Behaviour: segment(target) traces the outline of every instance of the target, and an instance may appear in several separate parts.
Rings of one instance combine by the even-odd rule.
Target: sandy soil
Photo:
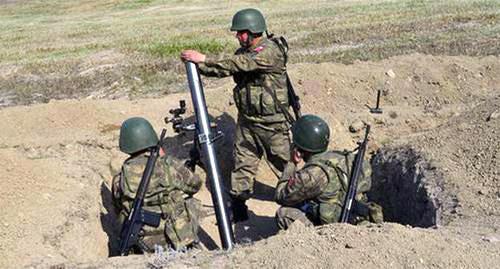
[[[304,112],[318,114],[328,121],[333,132],[332,148],[352,148],[363,132],[350,132],[348,128],[366,123],[372,124],[370,155],[400,147],[410,148],[419,154],[439,176],[439,224],[427,229],[392,223],[375,226],[357,227],[339,224],[316,228],[306,228],[299,225],[286,232],[277,233],[273,218],[277,206],[272,201],[272,193],[276,180],[263,161],[258,179],[256,198],[250,201],[251,220],[235,227],[236,240],[241,243],[233,252],[199,251],[183,254],[121,257],[107,258],[116,238],[115,222],[110,202],[109,182],[125,157],[117,148],[119,125],[130,116],[147,117],[157,129],[168,128],[168,152],[180,160],[188,155],[190,136],[177,137],[163,121],[168,109],[176,107],[180,99],[191,100],[187,93],[170,95],[160,99],[120,100],[96,100],[92,99],[55,101],[40,105],[9,107],[0,110],[1,129],[0,134],[0,179],[0,268],[34,267],[43,268],[53,266],[91,268],[142,268],[152,264],[175,267],[282,268],[347,266],[377,268],[494,268],[500,261],[500,175],[499,171],[500,129],[500,62],[498,57],[440,57],[415,54],[388,59],[380,62],[360,62],[350,65],[328,63],[295,65],[290,67],[290,74],[302,99]],[[204,80],[209,111],[226,135],[218,150],[224,177],[228,176],[232,161],[230,157],[236,111],[231,99],[231,79],[219,80]],[[217,249],[219,242],[209,195],[205,187],[197,196],[202,200],[208,216],[203,220],[202,240],[208,249]],[[383,114],[370,114],[367,107],[374,106],[377,89],[381,89]]]

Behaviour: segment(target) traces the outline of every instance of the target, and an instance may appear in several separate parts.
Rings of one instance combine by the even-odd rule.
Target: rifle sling
[[[292,97],[292,99],[296,99],[298,98],[295,92],[295,90],[292,83],[287,71],[288,53],[288,44],[286,40],[282,35],[278,38],[272,38],[273,35],[271,35],[271,39],[278,47],[282,53],[284,58],[284,63],[286,79],[288,95],[289,101]],[[289,123],[292,124],[294,123],[296,119],[289,113],[287,109],[285,109],[281,103],[278,103],[281,109],[286,116]],[[273,95],[275,101],[275,103],[277,98]],[[297,117],[300,115],[296,115]],[[293,104],[288,104],[291,105]]]
[[[277,104],[284,115],[288,123],[293,124],[295,121],[294,117],[292,115],[284,105],[280,102],[279,101],[274,91],[268,87],[263,83],[262,82],[263,87],[272,97],[274,102]]]

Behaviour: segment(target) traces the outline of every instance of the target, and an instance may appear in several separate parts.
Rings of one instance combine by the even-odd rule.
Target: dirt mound
[[[170,108],[176,107],[180,99],[191,100],[186,93],[170,95],[162,99],[118,100],[82,100],[52,101],[47,104],[4,108],[0,110],[1,131],[0,136],[0,203],[2,210],[0,225],[0,268],[29,266],[45,268],[52,264],[71,267],[128,268],[144,267],[152,259],[167,259],[169,266],[190,267],[306,267],[322,267],[326,264],[340,264],[348,266],[439,268],[488,268],[498,264],[500,215],[498,204],[500,200],[499,157],[500,126],[499,109],[500,62],[498,57],[473,58],[469,57],[437,57],[418,54],[393,58],[378,62],[361,62],[351,65],[329,64],[291,65],[290,72],[303,103],[304,112],[318,114],[328,121],[333,132],[332,148],[352,148],[363,133],[352,125],[372,124],[370,153],[381,152],[391,153],[391,149],[404,148],[418,153],[418,163],[406,162],[406,170],[417,168],[423,172],[399,177],[403,180],[416,182],[405,190],[417,194],[423,189],[438,189],[435,203],[430,200],[446,226],[435,229],[423,229],[391,224],[363,227],[334,225],[313,229],[297,228],[274,236],[277,232],[273,218],[277,206],[271,199],[276,180],[264,164],[257,179],[257,197],[249,202],[252,219],[235,227],[237,241],[243,244],[230,254],[204,251],[167,256],[106,258],[116,239],[114,215],[110,202],[109,182],[125,156],[116,149],[120,122],[131,116],[147,117],[158,131],[165,126],[163,120]],[[206,80],[208,111],[226,134],[219,148],[223,173],[227,179],[231,165],[231,152],[236,112],[231,100],[231,79],[220,81]],[[197,196],[202,200],[208,215],[202,222],[202,241],[210,249],[216,249],[219,242],[208,191],[204,188]],[[186,158],[191,136],[178,137],[168,128],[168,153],[179,159]],[[382,114],[369,114],[367,106],[374,106],[377,89],[382,89]],[[432,195],[413,196],[414,207],[421,208]],[[387,164],[389,158],[380,158],[380,167]],[[404,154],[394,154],[402,161],[408,161]]]
[[[294,224],[291,229],[265,240],[260,241],[252,245],[240,245],[229,254],[218,251],[211,252],[195,251],[188,253],[177,253],[173,252],[142,256],[128,257],[124,259],[113,258],[105,261],[93,263],[90,267],[105,268],[161,268],[224,268],[228,267],[247,268],[321,268],[329,267],[354,268],[366,267],[373,268],[386,268],[390,266],[397,268],[494,268],[498,262],[498,252],[500,248],[500,237],[484,230],[469,231],[465,237],[462,231],[454,229],[423,229],[389,223],[382,225],[355,226],[335,224],[314,228],[307,228],[299,224]],[[88,268],[89,265],[68,264],[72,268]],[[486,234],[478,236],[479,231]]]
[[[423,133],[409,141],[428,154],[435,162],[437,167],[445,173],[445,187],[451,193],[455,193],[459,202],[457,208],[451,212],[462,217],[473,218],[481,216],[500,216],[500,210],[498,206],[500,199],[500,118],[494,116],[500,112],[500,95],[497,90],[496,95],[486,97],[471,105],[471,109],[453,117],[443,125],[431,131]]]
[[[242,268],[320,268],[332,266],[343,268],[358,268],[362,267],[379,268],[385,268],[392,266],[399,268],[461,268],[494,267],[498,260],[497,256],[499,248],[498,243],[487,242],[478,238],[471,240],[464,240],[458,237],[454,231],[417,229],[394,224],[387,224],[380,226],[357,227],[348,225],[339,225],[335,224],[313,229],[308,229],[304,227],[295,227],[290,231],[285,232],[265,241],[256,243],[253,247],[242,247],[227,257],[209,259],[209,267],[225,263],[229,265],[235,264]],[[203,262],[193,264],[203,266]]]

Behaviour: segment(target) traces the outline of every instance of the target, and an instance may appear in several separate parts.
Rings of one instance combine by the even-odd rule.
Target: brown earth
[[[157,255],[107,258],[116,236],[114,218],[110,202],[109,181],[125,157],[116,147],[120,122],[131,116],[147,117],[158,130],[164,127],[163,118],[182,99],[190,100],[188,93],[174,94],[159,99],[119,100],[75,100],[53,101],[45,104],[4,108],[0,110],[0,164],[0,207],[2,211],[0,222],[0,268],[64,266],[70,268],[142,268],[149,264],[179,267],[325,268],[335,266],[386,268],[392,266],[400,268],[494,268],[500,261],[500,175],[499,171],[500,127],[500,57],[440,57],[416,54],[392,58],[378,62],[359,62],[349,65],[328,63],[292,65],[290,72],[303,103],[303,111],[320,115],[328,121],[333,132],[332,148],[352,148],[363,132],[350,132],[348,128],[367,123],[372,125],[370,153],[380,156],[403,158],[410,152],[417,155],[421,166],[413,174],[419,179],[417,190],[425,189],[437,211],[433,228],[426,229],[392,223],[359,227],[338,224],[315,228],[296,226],[286,232],[277,233],[273,218],[277,206],[272,202],[272,191],[276,182],[266,164],[261,166],[256,198],[250,201],[251,220],[235,227],[236,240],[241,243],[233,252],[203,251]],[[209,111],[226,135],[218,148],[223,174],[227,178],[231,164],[231,148],[236,110],[231,101],[231,79],[206,81],[206,94]],[[202,241],[208,249],[216,249],[219,241],[208,193],[205,189],[197,195],[203,202],[208,216],[203,221]],[[187,157],[190,136],[177,137],[168,125],[168,147],[172,155],[180,159]],[[370,114],[367,107],[375,104],[376,89],[381,89],[383,114]],[[412,212],[416,209],[400,206],[389,210]],[[383,175],[375,179],[385,183]]]

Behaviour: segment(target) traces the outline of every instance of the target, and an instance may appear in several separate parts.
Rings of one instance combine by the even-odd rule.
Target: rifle
[[[370,125],[367,125],[364,139],[359,145],[355,157],[350,178],[347,192],[345,197],[344,204],[340,220],[341,223],[345,223],[349,220],[352,204],[355,198],[357,190],[357,182],[360,172],[362,168],[364,157],[368,141],[368,137],[370,130]]]
[[[158,227],[161,219],[161,214],[149,211],[143,209],[144,200],[152,174],[153,174],[155,164],[159,156],[159,152],[163,142],[166,132],[164,128],[157,145],[149,149],[150,154],[144,171],[128,218],[123,224],[120,235],[120,256],[127,256],[132,247],[138,245],[141,249],[146,250],[148,249],[142,242],[140,238],[141,236],[142,226],[146,225],[154,227]]]
[[[274,42],[275,42],[283,54],[284,56],[284,62],[286,78],[287,87],[288,101],[289,104],[292,108],[295,116],[295,120],[301,117],[301,111],[300,99],[297,95],[294,89],[293,85],[286,69],[288,58],[288,48],[289,50],[288,44],[286,40],[283,36],[277,37],[275,39],[274,34],[267,33],[268,37]],[[282,107],[283,112],[286,115],[288,111]],[[277,97],[275,101],[277,101]]]
[[[288,72],[286,72],[287,81],[288,99],[289,103],[293,110],[295,117],[296,120],[300,118],[301,116],[301,108],[300,99],[296,94],[288,74]]]

